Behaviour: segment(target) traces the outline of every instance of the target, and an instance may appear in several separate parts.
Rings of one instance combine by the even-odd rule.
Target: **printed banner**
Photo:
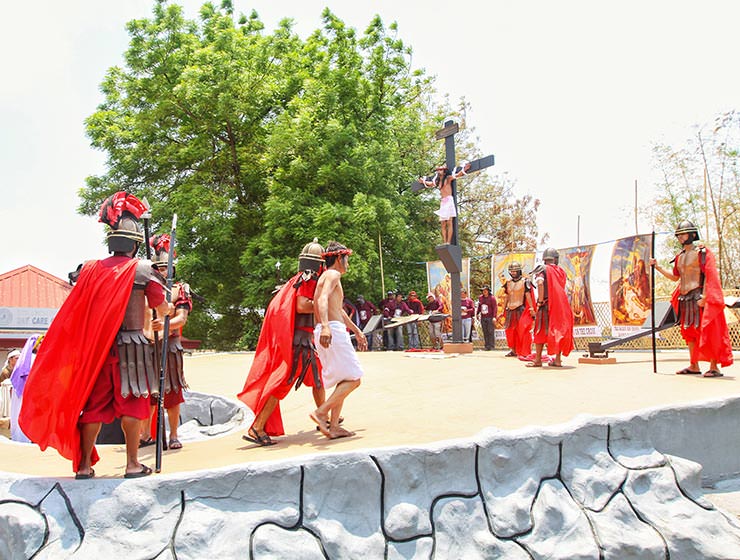
[[[499,303],[498,316],[495,322],[495,335],[496,339],[500,339],[505,338],[505,333],[503,329],[505,324],[504,310],[501,306],[501,302],[505,299],[505,294],[501,277],[509,280],[508,267],[512,262],[519,262],[522,266],[522,273],[525,277],[529,276],[535,264],[535,258],[536,254],[533,252],[526,253],[514,253],[497,255],[492,259],[491,284],[495,298]]]
[[[651,234],[646,234],[620,239],[616,241],[613,249],[610,270],[610,295],[612,319],[612,333],[614,337],[620,338],[640,331],[651,309],[651,294],[649,268],[648,264],[651,250]]]
[[[559,250],[559,265],[566,271],[566,290],[574,317],[574,323],[573,336],[578,337],[586,337],[601,336],[601,331],[597,324],[592,301],[590,287],[590,274],[591,264],[596,245],[575,247]]]
[[[445,268],[442,261],[432,261],[427,263],[427,276],[429,292],[433,292],[442,305],[441,312],[451,314],[451,284],[450,275]],[[470,293],[469,283],[470,273],[470,258],[462,258],[462,270],[460,274],[461,287]],[[451,328],[452,322],[450,318],[443,322],[443,331],[448,332]]]

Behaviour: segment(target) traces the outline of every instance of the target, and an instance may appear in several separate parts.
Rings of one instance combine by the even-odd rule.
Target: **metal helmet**
[[[676,236],[685,233],[689,234],[689,239],[683,244],[689,245],[695,241],[700,239],[699,235],[699,231],[697,227],[691,222],[687,220],[683,220],[677,227],[675,231]]]
[[[545,261],[549,260],[553,260],[555,264],[559,264],[559,252],[554,248],[551,247],[544,250],[543,259]]]
[[[522,272],[522,264],[517,261],[512,261],[508,266],[508,271],[512,279],[516,280],[521,276]]]
[[[169,234],[154,235],[150,240],[150,244],[153,250],[152,259],[152,264],[156,266],[166,267],[168,265],[169,257],[169,252],[171,241]],[[176,257],[176,252],[172,254]]]
[[[107,240],[109,252],[113,253],[117,252],[126,253],[136,252],[138,245],[144,241],[144,235],[138,220],[147,209],[145,205],[135,196],[123,191],[119,191],[104,201],[99,213],[99,221],[107,224],[111,229],[107,235]]]
[[[323,256],[324,249],[318,242],[318,238],[314,238],[313,241],[305,245],[299,256],[299,271],[303,272],[309,270],[315,272],[320,272],[325,263]]]

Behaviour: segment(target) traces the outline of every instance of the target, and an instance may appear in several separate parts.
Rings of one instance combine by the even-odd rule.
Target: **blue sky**
[[[387,23],[398,21],[400,37],[415,49],[412,64],[437,77],[437,88],[454,100],[464,96],[473,106],[466,122],[476,128],[482,152],[496,154],[495,173],[506,173],[517,181],[515,195],[531,194],[543,201],[537,224],[557,248],[575,245],[580,215],[580,244],[596,243],[634,234],[634,181],[638,180],[638,205],[649,206],[652,193],[650,146],[658,140],[678,144],[694,132],[693,125],[709,124],[718,112],[736,108],[740,95],[740,76],[736,69],[736,22],[740,20],[740,2],[630,1],[611,3],[588,1],[406,1],[234,1],[236,13],[256,9],[270,31],[283,16],[295,19],[297,32],[304,36],[319,26],[322,8],[328,7],[348,24],[361,31],[376,13]],[[101,100],[99,85],[108,67],[120,64],[129,40],[123,25],[131,19],[151,16],[151,2],[142,0],[39,0],[33,3],[4,2],[0,38],[4,74],[0,88],[0,182],[2,193],[0,220],[4,231],[0,273],[30,263],[63,278],[81,261],[107,255],[100,242],[103,228],[95,218],[76,215],[77,194],[86,176],[103,172],[104,156],[90,147],[82,123]],[[183,1],[188,16],[194,17],[201,2]],[[649,232],[653,225],[640,220],[640,232]]]

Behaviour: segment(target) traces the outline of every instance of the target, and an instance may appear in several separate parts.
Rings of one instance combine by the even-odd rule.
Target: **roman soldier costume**
[[[714,255],[708,247],[694,248],[693,243],[699,239],[699,230],[692,222],[684,221],[675,229],[675,235],[688,234],[687,239],[683,242],[684,248],[674,259],[673,275],[679,277],[679,282],[672,296],[672,304],[677,315],[683,339],[688,343],[694,343],[690,358],[692,363],[703,361],[715,361],[724,367],[733,364],[732,349],[724,312],[724,297]],[[703,299],[703,306],[698,305]],[[714,376],[721,375],[717,372]]]
[[[168,342],[167,370],[165,374],[165,400],[170,393],[180,393],[188,387],[184,377],[183,364],[182,327],[169,330]],[[151,263],[158,267],[167,267],[171,240],[169,234],[155,235],[150,241],[154,253]],[[173,285],[171,300],[175,309],[186,309],[188,314],[192,311],[193,304],[190,286],[186,283],[178,282]],[[173,277],[175,273],[173,268]]]
[[[24,391],[24,404],[20,416],[20,424],[25,433],[44,450],[49,446],[56,448],[61,455],[73,461],[73,468],[77,472],[81,457],[79,423],[111,422],[116,414],[144,419],[148,413],[147,396],[156,388],[156,373],[151,346],[143,334],[145,297],[151,307],[164,302],[163,279],[153,268],[150,262],[132,258],[144,238],[137,221],[146,208],[136,197],[124,192],[118,192],[107,199],[101,208],[99,220],[111,227],[107,237],[109,251],[115,255],[103,260],[89,261],[84,264],[73,289],[50,326],[34,363]],[[104,397],[113,392],[117,408],[111,409]],[[93,449],[92,464],[98,461],[97,452]]]
[[[533,287],[531,281],[522,275],[522,265],[515,261],[509,264],[508,269],[510,279],[503,282],[503,287],[506,294],[505,319],[504,327],[508,344],[510,351],[509,356],[527,356],[531,353],[532,335],[532,326],[533,322],[532,315]]]
[[[564,270],[557,265],[558,259],[558,251],[553,248],[547,248],[543,254],[544,264],[536,268],[534,272],[537,284],[538,298],[534,329],[534,344],[547,344],[547,350],[550,355],[561,354],[567,357],[574,347],[573,340],[573,315],[565,288],[567,278]],[[549,265],[548,260],[554,263]]]
[[[299,256],[299,272],[281,287],[268,306],[263,323],[253,361],[242,392],[237,396],[257,415],[263,409],[270,396],[282,401],[293,386],[298,387],[303,384],[319,388],[323,386],[320,364],[313,343],[314,313],[299,313],[296,308],[298,297],[303,296],[312,301],[318,279],[324,268],[323,248],[315,239],[304,247]],[[285,433],[278,403],[265,424],[264,431],[271,436],[279,436]]]

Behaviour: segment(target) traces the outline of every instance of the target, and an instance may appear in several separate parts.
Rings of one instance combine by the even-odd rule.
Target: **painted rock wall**
[[[737,473],[737,398],[603,418],[581,418],[562,426],[506,432],[490,429],[474,437],[415,448],[397,448],[315,456],[268,463],[241,464],[217,470],[155,476],[138,480],[25,478],[4,473],[0,475],[0,558],[167,559],[237,558],[342,559],[452,558],[559,559],[740,559],[740,523],[701,498],[701,465],[678,456],[669,426],[691,433],[721,421],[725,435],[714,433],[702,443],[687,442],[688,456],[708,447],[714,478]],[[674,455],[664,453],[671,444]],[[729,452],[736,458],[723,460]]]

